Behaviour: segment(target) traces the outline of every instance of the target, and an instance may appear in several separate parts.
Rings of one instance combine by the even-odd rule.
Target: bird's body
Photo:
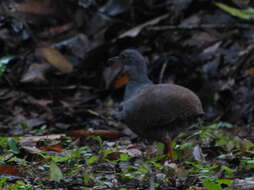
[[[177,85],[169,84],[160,84],[156,85],[151,85],[140,90],[138,93],[122,103],[122,110],[123,114],[121,119],[135,132],[140,136],[150,139],[154,140],[163,141],[172,140],[180,131],[185,129],[192,122],[199,116],[203,113],[202,106],[200,101],[198,97],[191,91],[186,88]]]
[[[121,104],[121,111],[118,112],[117,117],[125,123],[131,129],[140,136],[152,140],[163,141],[167,146],[172,155],[172,149],[169,145],[173,138],[177,136],[180,131],[183,131],[199,117],[203,114],[202,103],[196,94],[187,88],[178,85],[170,84],[153,84],[147,76],[147,67],[143,56],[138,51],[131,49],[127,49],[122,52],[118,58],[122,62],[129,77],[129,81],[126,86],[124,100]]]

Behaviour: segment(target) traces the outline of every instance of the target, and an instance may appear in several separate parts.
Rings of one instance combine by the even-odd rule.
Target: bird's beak
[[[113,57],[109,59],[108,60],[108,61],[113,63],[120,62],[121,62],[121,60],[119,56],[114,56],[116,57]]]

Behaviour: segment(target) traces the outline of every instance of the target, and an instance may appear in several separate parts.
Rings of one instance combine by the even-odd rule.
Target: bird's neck
[[[146,76],[141,76],[143,77],[136,78],[134,79],[130,78],[128,83],[127,83],[125,91],[124,100],[126,100],[136,95],[139,91],[148,86],[152,85],[154,83]]]

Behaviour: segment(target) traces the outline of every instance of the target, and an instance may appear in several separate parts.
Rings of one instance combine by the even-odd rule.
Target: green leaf
[[[2,176],[4,177],[0,177],[0,186],[1,188],[4,187],[4,186],[8,180],[8,177]]]
[[[18,149],[16,141],[12,138],[8,138],[7,142],[9,149],[9,151],[15,154],[19,154],[20,152],[20,150]]]
[[[100,147],[102,147],[103,143],[103,141],[101,137],[99,136],[92,136],[89,138],[93,139],[99,143]]]
[[[241,141],[240,144],[240,151],[242,152],[246,152],[252,150],[254,148],[254,144],[250,141],[246,139],[245,139]]]
[[[221,168],[228,173],[232,174],[232,173],[235,171],[230,168],[225,166],[224,166],[221,167]]]
[[[142,168],[137,169],[143,174],[147,174],[149,172],[147,168],[142,167]]]
[[[64,162],[70,160],[70,158],[71,160],[70,155],[63,154],[60,156],[61,155],[50,156],[53,162],[54,161],[56,163],[60,162]]]
[[[233,182],[233,180],[227,179],[217,179],[219,180],[215,180],[220,184],[231,185]]]
[[[86,159],[86,160],[88,164],[92,164],[96,162],[97,160],[97,156],[93,155],[95,156],[91,156],[90,158]]]
[[[191,142],[187,142],[179,145],[176,145],[176,150],[183,150],[193,147],[193,143]]]
[[[215,2],[214,4],[218,7],[220,8],[231,15],[242,19],[249,20],[254,18],[254,9],[252,8],[246,9],[248,10],[243,10],[237,9],[233,7],[226,5],[222,3]]]
[[[235,127],[231,124],[226,122],[220,122],[216,125],[218,125],[218,127],[223,128],[231,128]]]
[[[247,168],[254,168],[254,160],[246,160],[244,161],[247,165]]]
[[[27,166],[29,162],[24,159],[19,158],[15,156],[11,158],[11,160],[10,158],[8,162],[16,162],[16,164],[18,164],[20,166]]]
[[[1,58],[0,59],[0,75],[1,77],[4,73],[6,69],[6,65],[15,57],[11,56],[5,56]]]
[[[129,155],[126,153],[121,153],[120,156],[119,160],[122,161],[128,161],[129,159]]]
[[[52,162],[50,165],[50,180],[58,182],[63,179],[63,174],[61,170],[56,164]]]
[[[250,164],[254,164],[254,160],[247,160],[247,163]]]
[[[185,163],[193,166],[194,167],[199,169],[203,169],[205,167],[203,165],[196,163],[188,161],[185,162]]]
[[[91,173],[85,173],[83,177],[83,182],[85,186],[90,186],[90,185],[95,183],[94,177],[93,177]]]
[[[160,143],[156,143],[156,148],[158,152],[159,153],[163,153],[164,151],[165,145],[164,144],[159,142]]]
[[[114,187],[113,186],[113,183],[112,182],[104,181],[103,180],[103,184],[110,188]]]
[[[202,181],[202,184],[205,185],[203,186],[207,188],[207,190],[222,190],[221,186],[217,183],[214,182],[210,179],[206,179]]]

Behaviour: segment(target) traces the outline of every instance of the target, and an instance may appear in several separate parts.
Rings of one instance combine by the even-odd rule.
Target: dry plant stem
[[[160,72],[159,83],[163,83],[162,82],[166,68],[167,68],[167,63],[164,63],[162,67]]]
[[[165,146],[166,150],[169,154],[169,157],[172,162],[174,161],[174,153],[171,141],[167,142],[165,142]]]

